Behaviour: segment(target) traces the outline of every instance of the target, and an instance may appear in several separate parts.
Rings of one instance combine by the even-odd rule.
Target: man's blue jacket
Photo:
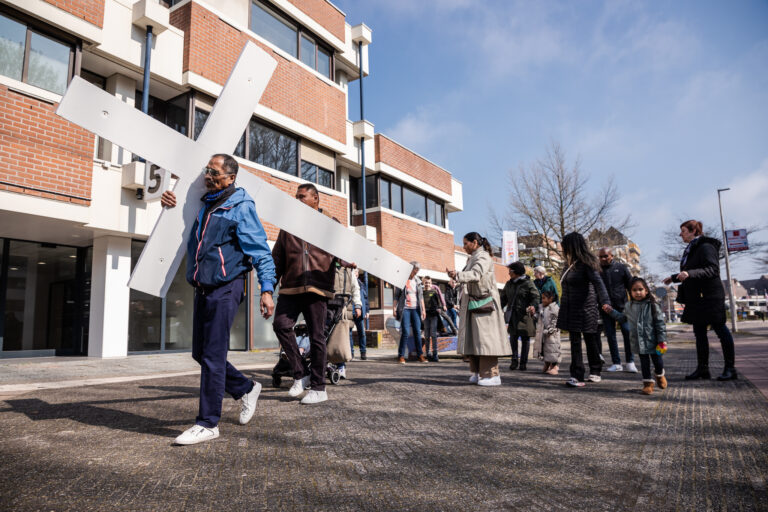
[[[265,231],[257,215],[254,202],[244,189],[236,188],[234,193],[218,206],[205,218],[206,204],[202,207],[190,233],[187,249],[187,281],[194,286],[217,287],[229,282],[255,267],[262,292],[274,290],[275,278],[275,268]]]

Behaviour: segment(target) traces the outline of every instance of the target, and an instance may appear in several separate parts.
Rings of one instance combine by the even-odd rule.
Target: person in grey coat
[[[470,256],[462,272],[446,269],[449,277],[456,280],[463,288],[460,303],[460,315],[462,320],[459,326],[457,353],[466,356],[469,362],[471,371],[470,382],[483,386],[497,386],[501,384],[498,365],[498,357],[510,355],[510,348],[507,342],[503,315],[495,275],[490,243],[475,231],[465,235],[463,239],[464,250]]]

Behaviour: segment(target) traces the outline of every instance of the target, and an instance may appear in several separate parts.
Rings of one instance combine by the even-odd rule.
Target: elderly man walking
[[[241,401],[239,421],[243,425],[251,421],[262,385],[246,377],[227,361],[230,332],[237,310],[244,297],[246,275],[255,266],[261,288],[260,308],[263,318],[269,318],[274,310],[272,296],[275,280],[275,269],[264,230],[257,215],[253,200],[243,188],[234,187],[239,165],[231,155],[217,154],[212,156],[204,171],[207,193],[201,198],[203,203],[188,239],[186,279],[195,288],[192,356],[201,366],[199,410],[195,425],[176,438],[175,443],[181,445],[195,444],[219,437],[218,425],[221,415],[224,392]],[[175,193],[167,190],[160,199],[164,207],[174,207],[176,203]]]
[[[623,312],[627,299],[627,294],[632,276],[627,266],[615,260],[610,248],[601,248],[598,254],[600,265],[600,275],[607,291],[612,309]],[[623,371],[637,373],[630,342],[629,325],[625,322],[620,324],[625,349],[626,365],[622,367],[616,332],[616,321],[613,317],[601,310],[601,314],[605,336],[607,340],[612,361],[612,365],[606,369],[610,372]],[[599,353],[603,351],[598,340]]]

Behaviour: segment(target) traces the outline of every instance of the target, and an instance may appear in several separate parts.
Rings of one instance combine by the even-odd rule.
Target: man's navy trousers
[[[193,346],[192,351],[193,358],[201,365],[199,412],[195,424],[210,428],[216,427],[220,419],[224,392],[229,393],[236,401],[252,390],[254,383],[227,361],[227,353],[229,348],[230,330],[239,306],[244,296],[244,278],[238,278],[217,288],[196,288],[194,304]]]

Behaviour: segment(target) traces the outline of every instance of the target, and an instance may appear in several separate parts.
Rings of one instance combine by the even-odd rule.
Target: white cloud
[[[429,158],[439,158],[446,148],[456,147],[467,132],[467,128],[460,121],[441,119],[437,109],[432,107],[422,107],[413,112],[409,112],[392,127],[386,129],[385,134],[399,143]]]

